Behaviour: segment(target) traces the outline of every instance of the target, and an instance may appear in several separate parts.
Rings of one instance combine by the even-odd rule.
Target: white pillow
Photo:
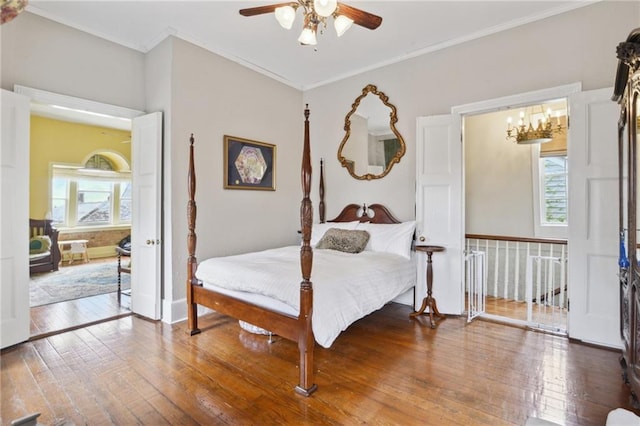
[[[409,221],[396,224],[374,224],[366,222],[358,224],[357,229],[369,231],[370,236],[369,241],[365,249],[366,250],[396,254],[409,259],[411,258],[411,249],[415,227],[415,221]]]
[[[359,221],[354,221],[350,222],[336,222],[316,223],[312,225],[312,231],[310,243],[311,247],[315,247],[320,240],[328,229],[332,228],[352,230],[355,230],[357,225],[359,224]]]

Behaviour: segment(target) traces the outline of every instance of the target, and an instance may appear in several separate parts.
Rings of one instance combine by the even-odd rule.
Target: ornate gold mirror
[[[338,159],[342,166],[346,168],[351,176],[360,180],[380,179],[388,174],[394,164],[399,162],[406,150],[405,143],[402,137],[395,127],[397,120],[396,107],[388,102],[388,97],[382,92],[378,91],[376,86],[369,84],[362,90],[362,94],[355,99],[350,112],[346,115],[344,128],[345,134],[338,151]]]

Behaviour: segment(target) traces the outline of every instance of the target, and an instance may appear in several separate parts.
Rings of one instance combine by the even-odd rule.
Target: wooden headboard
[[[327,222],[347,222],[356,221],[383,224],[392,224],[401,223],[386,207],[381,204],[373,204],[368,206],[365,204],[361,205],[355,204],[349,204],[333,219]],[[324,166],[324,162],[321,158],[320,165],[319,202],[319,215],[320,223],[325,223],[325,207]]]
[[[380,204],[365,205],[349,204],[340,212],[336,218],[328,221],[329,222],[347,222],[356,221],[383,224],[389,224],[402,223],[396,219],[386,207]]]

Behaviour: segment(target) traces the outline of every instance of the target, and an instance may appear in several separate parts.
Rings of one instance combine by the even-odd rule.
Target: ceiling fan
[[[277,20],[283,28],[290,29],[295,19],[297,9],[302,7],[304,15],[304,28],[297,41],[304,45],[317,45],[316,35],[319,25],[321,30],[327,26],[327,18],[334,17],[334,26],[338,36],[342,36],[354,23],[361,26],[372,30],[378,28],[382,22],[381,17],[334,0],[299,0],[295,1],[242,9],[238,12],[244,16],[252,16],[274,12]]]

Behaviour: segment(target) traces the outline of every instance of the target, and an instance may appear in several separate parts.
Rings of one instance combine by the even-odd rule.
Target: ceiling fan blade
[[[338,15],[343,15],[353,20],[355,24],[359,25],[372,30],[378,28],[382,22],[382,18],[378,16],[342,3],[338,3],[338,7],[337,11]]]
[[[294,7],[298,6],[298,2],[288,2],[286,3],[281,3],[268,5],[249,8],[239,10],[240,14],[247,17],[252,16],[274,12],[276,8],[284,6],[290,6]]]

